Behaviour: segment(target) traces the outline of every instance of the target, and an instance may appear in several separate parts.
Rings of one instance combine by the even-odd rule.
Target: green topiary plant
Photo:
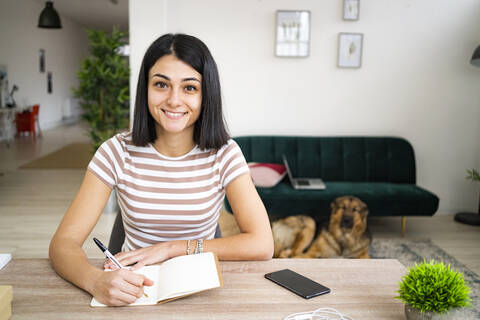
[[[462,274],[451,269],[450,265],[446,266],[442,262],[436,263],[433,259],[429,262],[425,261],[409,269],[408,274],[403,277],[400,286],[398,299],[423,313],[425,312],[444,313],[454,308],[471,306],[469,295],[470,289],[467,285]]]
[[[73,90],[75,97],[79,98],[81,106],[84,111],[83,117],[90,126],[89,134],[91,138],[94,152],[106,140],[111,137],[119,131],[128,127],[129,119],[129,68],[127,59],[119,53],[119,48],[125,44],[125,34],[114,27],[110,35],[103,31],[91,29],[87,30],[90,47],[90,56],[83,60],[81,70],[77,73],[79,80],[79,87]]]

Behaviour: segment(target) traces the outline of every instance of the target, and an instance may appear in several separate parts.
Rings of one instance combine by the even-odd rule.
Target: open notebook
[[[204,252],[206,253],[188,255],[176,257],[166,261],[158,265],[146,266],[134,272],[143,275],[154,281],[154,286],[144,286],[144,291],[148,297],[143,296],[128,306],[143,305],[152,305],[166,302],[199,292],[223,286],[223,282],[218,262],[216,255],[211,252]],[[90,305],[93,307],[105,306],[93,298]]]
[[[0,271],[11,259],[12,255],[10,253],[2,254],[4,253],[0,254]]]

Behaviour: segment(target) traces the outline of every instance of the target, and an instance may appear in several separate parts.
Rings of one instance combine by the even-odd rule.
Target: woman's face
[[[149,72],[148,87],[148,107],[150,112],[156,123],[157,133],[180,133],[186,131],[191,131],[193,137],[194,124],[200,115],[202,99],[202,76],[193,68],[173,55],[165,55],[158,60],[152,67]]]

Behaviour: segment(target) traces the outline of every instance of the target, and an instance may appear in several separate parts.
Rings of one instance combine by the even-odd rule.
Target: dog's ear
[[[353,209],[354,211],[359,213],[362,217],[366,217],[368,214],[368,209],[365,203],[358,198],[356,197],[351,197],[350,200],[351,200],[351,204],[353,207]]]
[[[364,216],[366,219],[367,215],[368,217],[369,211],[367,207],[363,207],[361,211],[360,212],[363,218]]]
[[[331,211],[332,213],[337,211],[339,207],[339,203],[338,199],[339,198],[335,199],[331,202],[331,207],[332,211]]]
[[[369,212],[367,205],[362,201],[360,199],[356,199],[359,201],[360,208],[360,212],[364,215],[367,216]]]
[[[366,204],[361,201],[360,200],[359,209],[359,213],[364,217],[366,217],[369,213],[368,206],[367,208]]]

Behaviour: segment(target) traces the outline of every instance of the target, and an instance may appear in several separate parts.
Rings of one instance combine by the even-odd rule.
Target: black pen
[[[114,263],[118,266],[117,267],[121,269],[124,268],[119,262],[108,250],[97,238],[93,238],[93,239],[96,244],[102,251],[106,256],[109,259]]]
[[[93,238],[93,239],[96,244],[102,251],[106,256],[109,259],[114,263],[118,266],[117,267],[121,269],[124,268],[119,262],[108,250],[97,238]],[[145,293],[144,292],[144,296],[148,298],[149,296]]]

